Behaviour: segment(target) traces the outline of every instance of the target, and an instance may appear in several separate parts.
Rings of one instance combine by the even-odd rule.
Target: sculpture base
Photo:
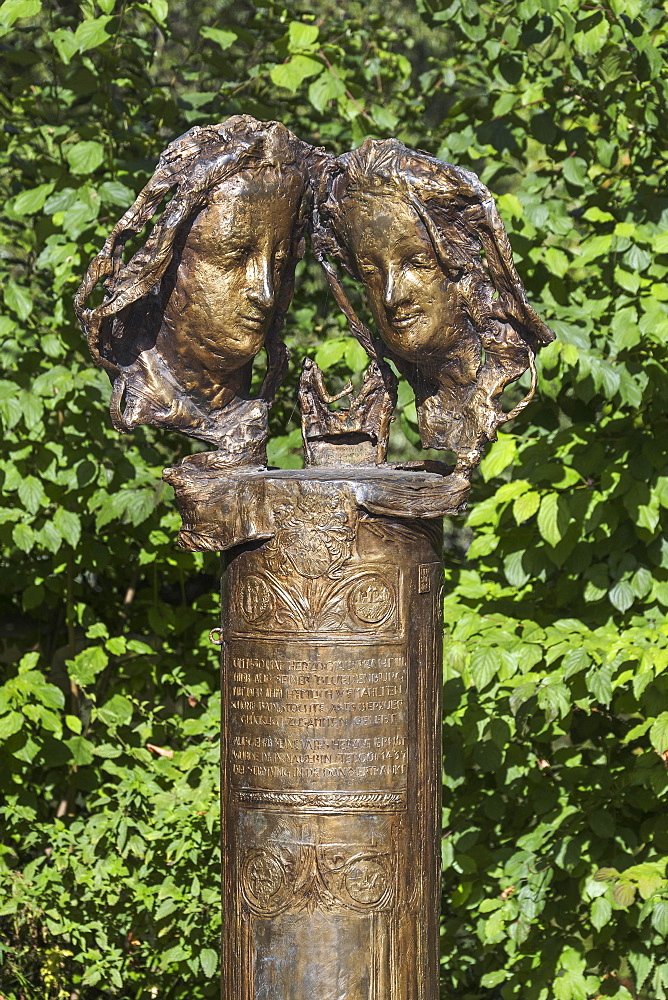
[[[222,773],[224,930],[222,1000],[438,1000],[439,969],[442,565],[439,500],[443,509],[447,479],[432,473],[387,469],[267,471],[196,469],[188,463],[167,472],[185,516],[181,545],[226,549],[222,594]],[[450,510],[461,495],[450,488]]]

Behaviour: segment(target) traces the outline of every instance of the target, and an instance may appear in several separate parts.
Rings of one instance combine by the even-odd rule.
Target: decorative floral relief
[[[355,538],[355,512],[352,499],[342,490],[324,490],[316,483],[299,483],[299,500],[295,502],[294,489],[285,495],[285,502],[277,504],[273,510],[276,532],[264,549],[268,569],[279,575],[289,575],[295,572],[306,578],[314,580],[323,577],[334,579],[341,576],[341,569],[351,557]]]
[[[242,866],[242,889],[246,902],[255,912],[265,915],[275,915],[288,909],[292,911],[341,908],[362,912],[389,908],[394,897],[389,853],[370,849],[348,857],[341,846],[299,845],[297,858],[280,858],[275,852],[265,849],[254,849],[248,853]]]
[[[361,571],[343,579],[279,577],[269,572],[250,574],[244,581],[240,589],[239,608],[245,622],[259,631],[281,628],[294,631],[360,631],[386,629],[396,627],[397,609],[396,569],[384,567],[382,572]]]
[[[264,544],[259,568],[243,578],[232,614],[242,631],[266,632],[280,630],[296,632],[320,632],[392,630],[398,627],[398,574],[395,567],[388,566],[356,571],[350,564],[354,552],[356,515],[351,497],[343,490],[313,482],[301,483],[289,482],[272,509],[276,533]]]

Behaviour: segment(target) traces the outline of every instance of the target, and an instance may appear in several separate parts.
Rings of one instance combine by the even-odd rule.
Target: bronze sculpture
[[[523,409],[534,390],[508,414],[501,409],[500,392],[533,364],[533,349],[553,336],[528,304],[491,196],[474,175],[389,142],[371,142],[337,160],[300,142],[281,126],[240,116],[218,126],[192,130],[168,147],[153,178],[91,265],[76,303],[95,358],[113,377],[112,418],[120,431],[145,421],[209,441],[219,450],[194,454],[163,474],[174,487],[182,519],[181,548],[223,552],[221,627],[211,631],[220,646],[222,698],[223,1000],[437,1000],[439,988],[441,638],[442,614],[441,518],[465,506],[472,470],[499,423]],[[300,471],[265,468],[266,409],[285,371],[287,353],[279,337],[310,199],[312,242],[340,307],[372,360],[357,396],[351,384],[331,395],[315,362],[305,360],[299,391],[306,468]],[[389,465],[385,461],[397,385],[391,361],[415,388],[423,445],[455,452],[456,468],[430,461]],[[330,254],[364,283],[381,336],[373,337],[348,303]],[[172,185],[177,190],[145,245],[126,265],[120,260],[124,241],[142,228]],[[249,398],[250,365],[264,343],[270,363],[259,400]],[[106,279],[106,297],[98,308],[86,309],[85,302],[100,278]],[[349,408],[328,408],[349,395]]]
[[[390,358],[415,390],[422,446],[455,452],[459,471],[470,471],[479,462],[484,445],[494,438],[499,424],[517,415],[532,398],[535,387],[534,351],[555,337],[529,304],[513,262],[511,247],[490,193],[472,173],[407,148],[396,140],[366,140],[360,148],[337,159],[317,154],[311,157],[311,174],[317,191],[313,246],[348,317],[354,331],[374,359],[380,354]],[[338,278],[325,259],[329,253],[365,286],[382,343],[373,340],[345,300]],[[508,413],[503,413],[500,396],[504,388],[519,377],[529,367],[533,378],[528,395]]]
[[[279,335],[292,294],[295,264],[303,251],[307,188],[304,161],[308,148],[279,123],[261,123],[247,116],[237,116],[220,125],[193,128],[167,147],[151,180],[113,230],[102,251],[91,264],[75,301],[95,361],[109,372],[114,388],[110,407],[115,427],[124,432],[144,422],[184,433],[215,445],[232,462],[261,461],[266,440],[266,412],[285,373],[287,353]],[[121,257],[126,241],[140,232],[172,189],[174,193],[145,243],[126,264]],[[258,400],[249,399],[252,361],[264,346],[268,356],[267,373]],[[85,306],[98,281],[104,280],[105,298],[96,309]]]

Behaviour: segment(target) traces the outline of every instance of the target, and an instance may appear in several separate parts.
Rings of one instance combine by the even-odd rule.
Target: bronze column
[[[440,475],[378,468],[252,471],[203,469],[195,458],[168,472],[185,519],[179,542],[183,547],[225,549],[222,595],[222,709],[223,1000],[437,1000],[439,989],[441,643],[442,617],[441,519],[444,488]]]

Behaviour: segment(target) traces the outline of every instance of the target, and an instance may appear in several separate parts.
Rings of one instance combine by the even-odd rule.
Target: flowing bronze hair
[[[178,249],[179,241],[197,212],[208,204],[215,188],[223,181],[245,171],[269,168],[299,171],[304,177],[304,195],[295,225],[292,251],[265,346],[268,364],[260,398],[271,401],[285,375],[289,355],[280,335],[293,289],[295,265],[303,252],[303,232],[306,222],[307,186],[305,160],[312,148],[299,140],[279,122],[260,122],[250,116],[238,115],[220,124],[194,127],[170,144],[161,155],[154,174],[109,235],[101,251],[91,263],[75,298],[75,310],[85,332],[94,361],[108,372],[115,387],[110,411],[117,429],[126,431],[119,405],[124,388],[123,369],[117,358],[117,345],[128,335],[132,335],[133,311],[127,308],[143,299],[150,303],[160,296],[161,282]],[[124,245],[150,222],[162,202],[171,191],[172,196],[140,249],[125,263],[123,259]],[[104,301],[96,308],[88,308],[85,303],[100,281],[104,286]]]
[[[430,362],[412,364],[397,356],[367,329],[355,312],[328,257],[338,260],[353,277],[362,280],[347,241],[345,221],[346,203],[359,196],[403,197],[425,230],[437,261],[449,281],[456,283],[462,310],[477,333],[478,371],[477,383],[486,387],[487,411],[460,421],[455,438],[442,428],[434,436],[424,418],[421,428],[424,446],[445,447],[478,460],[484,442],[493,438],[497,425],[519,414],[533,396],[536,382],[534,354],[540,345],[554,340],[554,335],[530,305],[512,258],[512,249],[490,192],[471,171],[442,162],[425,152],[411,150],[396,139],[380,141],[367,139],[360,148],[336,158],[314,151],[309,160],[315,195],[311,226],[314,252],[324,269],[334,295],[348,319],[352,331],[373,359],[388,357],[414,387],[419,413],[426,414],[430,400],[439,390]],[[509,413],[503,412],[499,398],[505,386],[516,380],[528,367],[531,371],[531,387],[526,397]],[[473,390],[458,386],[450,391],[453,412],[459,407],[463,414]]]

